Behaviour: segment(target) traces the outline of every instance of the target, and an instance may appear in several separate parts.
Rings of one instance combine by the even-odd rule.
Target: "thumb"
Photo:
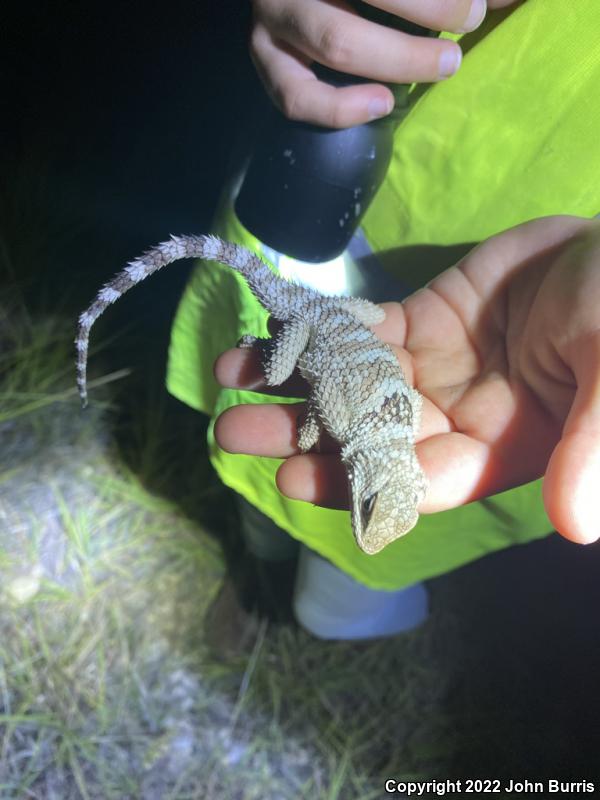
[[[575,377],[577,389],[573,404],[566,420],[562,436],[549,461],[543,486],[543,493],[546,510],[556,530],[568,539],[581,543],[590,543],[600,538],[600,331],[596,331],[582,342],[578,342],[570,365]]]

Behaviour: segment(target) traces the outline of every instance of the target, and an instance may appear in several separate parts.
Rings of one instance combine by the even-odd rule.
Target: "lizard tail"
[[[77,384],[83,407],[87,405],[86,373],[90,330],[95,321],[108,307],[134,286],[163,267],[178,260],[186,258],[196,258],[223,263],[240,272],[247,281],[253,293],[265,308],[277,318],[286,319],[292,293],[300,289],[277,278],[260,258],[241,246],[223,241],[216,236],[204,236],[174,236],[146,252],[140,257],[131,262],[102,288],[90,306],[80,316],[75,344],[77,351]]]

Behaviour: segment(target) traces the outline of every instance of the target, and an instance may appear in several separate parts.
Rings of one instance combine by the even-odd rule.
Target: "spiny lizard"
[[[384,309],[363,299],[322,295],[314,290],[291,283],[273,273],[259,257],[242,247],[211,236],[173,236],[130,263],[101,289],[94,302],[80,317],[76,341],[77,353],[78,386],[83,405],[87,403],[86,376],[89,330],[100,314],[134,285],[171,262],[184,258],[199,258],[228,265],[244,277],[257,300],[282,325],[268,347],[262,348],[266,384],[276,387],[289,378],[296,365],[311,387],[306,413],[297,430],[298,448],[304,453],[317,444],[322,428],[339,442],[349,481],[353,530],[358,547],[372,555],[413,528],[418,519],[417,507],[424,497],[428,483],[415,455],[415,436],[420,420],[422,396],[407,384],[394,352],[368,328],[385,318]],[[256,343],[256,337],[244,336],[240,345],[249,347]]]

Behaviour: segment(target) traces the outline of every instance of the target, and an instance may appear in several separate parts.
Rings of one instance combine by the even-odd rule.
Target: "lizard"
[[[173,236],[132,261],[100,290],[92,304],[80,315],[76,340],[78,389],[84,408],[87,403],[86,372],[90,329],[97,318],[125,292],[166,265],[186,257],[220,262],[241,274],[258,301],[281,326],[273,338],[266,341],[250,335],[243,336],[237,346],[260,348],[266,385],[278,386],[290,377],[296,367],[311,387],[305,412],[298,422],[297,441],[299,452],[307,452],[318,443],[323,428],[338,442],[348,478],[352,528],[356,543],[366,554],[374,554],[412,529],[418,521],[418,506],[427,492],[427,480],[415,453],[415,437],[420,425],[422,395],[407,382],[393,350],[370,330],[385,318],[384,308],[361,298],[326,295],[284,279],[273,272],[260,257],[245,248],[210,235]]]

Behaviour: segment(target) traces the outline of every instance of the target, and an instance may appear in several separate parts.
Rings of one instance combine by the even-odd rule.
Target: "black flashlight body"
[[[394,111],[386,117],[345,129],[329,129],[286,119],[275,107],[270,111],[248,161],[235,203],[235,211],[242,224],[262,242],[277,251],[302,261],[321,262],[333,259],[345,250],[384,178],[392,155],[394,130],[408,109],[408,85],[390,86],[395,98]],[[430,31],[356,0],[352,4],[360,14],[376,22],[417,35],[431,35]],[[317,65],[314,70],[319,78],[337,86],[365,83],[365,79],[340,73]]]

